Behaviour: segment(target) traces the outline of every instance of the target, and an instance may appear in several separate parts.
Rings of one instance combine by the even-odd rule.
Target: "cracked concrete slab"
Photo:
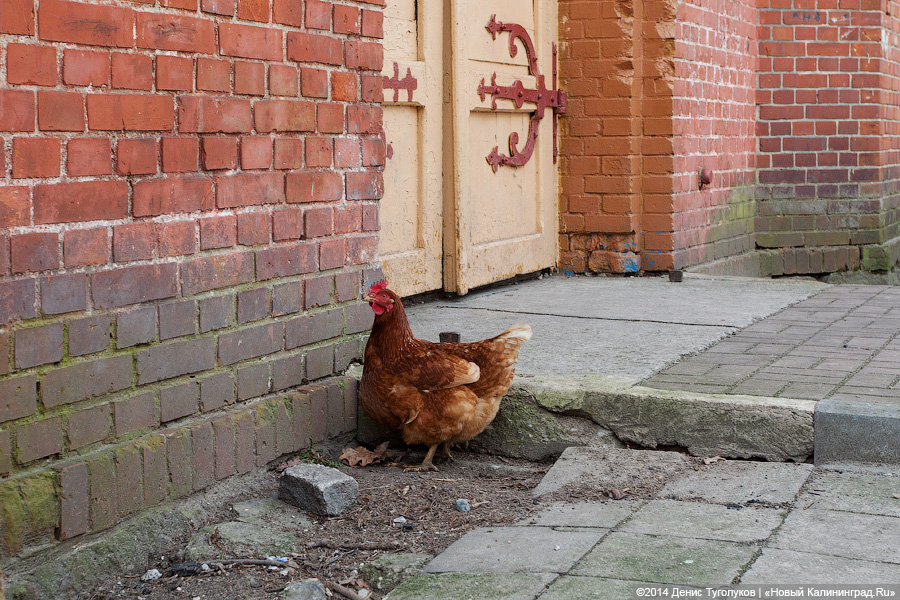
[[[788,503],[794,500],[813,469],[812,464],[794,465],[778,463],[746,462],[726,460],[703,466],[696,471],[686,473],[674,481],[668,483],[658,495],[662,498],[685,500],[700,499],[719,504],[779,504]]]

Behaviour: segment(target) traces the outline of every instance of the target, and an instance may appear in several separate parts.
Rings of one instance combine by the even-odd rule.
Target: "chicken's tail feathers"
[[[517,323],[498,336],[503,338],[520,340],[520,343],[527,341],[531,338],[533,333],[532,329],[528,324],[522,323]]]

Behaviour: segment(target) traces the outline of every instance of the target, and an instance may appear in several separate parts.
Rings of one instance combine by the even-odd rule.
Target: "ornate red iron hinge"
[[[497,110],[497,98],[511,101],[520,109],[526,101],[536,106],[530,121],[527,141],[521,151],[518,149],[519,137],[517,132],[511,133],[509,139],[510,155],[500,154],[496,145],[486,159],[496,174],[499,165],[517,167],[526,164],[533,153],[538,134],[538,126],[546,108],[553,109],[554,116],[565,113],[567,108],[567,96],[565,91],[557,88],[557,45],[552,43],[553,60],[552,65],[552,89],[546,89],[544,75],[539,73],[536,54],[533,43],[525,28],[517,24],[507,24],[496,21],[496,14],[492,16],[486,28],[495,41],[498,32],[509,32],[509,40],[508,44],[510,56],[515,57],[518,50],[515,44],[516,39],[520,40],[525,48],[529,67],[529,73],[537,79],[537,89],[527,89],[520,80],[515,80],[511,86],[497,86],[496,81],[496,71],[492,75],[490,85],[486,85],[483,78],[478,88],[479,96],[483,102],[487,94],[491,95],[491,108]],[[555,164],[557,157],[557,120],[553,118],[553,159]]]

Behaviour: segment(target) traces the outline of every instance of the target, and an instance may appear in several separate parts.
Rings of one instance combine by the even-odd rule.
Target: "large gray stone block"
[[[877,404],[828,399],[817,402],[815,413],[815,443],[814,460],[817,465],[840,463],[882,463],[895,464],[900,463],[900,407],[894,404]]]
[[[287,468],[280,478],[278,497],[304,511],[323,516],[336,516],[351,506],[357,497],[359,489],[356,480],[334,468],[311,464],[303,464]]]

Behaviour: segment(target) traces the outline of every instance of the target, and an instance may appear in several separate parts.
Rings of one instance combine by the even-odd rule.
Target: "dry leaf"
[[[373,463],[378,462],[384,458],[384,457],[361,446],[354,448],[344,448],[339,455],[339,460],[350,466],[366,466]]]
[[[716,456],[714,457],[706,458],[702,459],[704,464],[707,465],[719,462],[723,462],[727,460],[726,459],[721,457],[722,456]]]

